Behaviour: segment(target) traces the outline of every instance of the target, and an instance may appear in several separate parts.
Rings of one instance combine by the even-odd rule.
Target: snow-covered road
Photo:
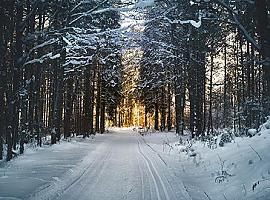
[[[155,199],[159,200],[178,199],[188,199],[188,195],[184,193],[179,193],[179,191],[184,191],[183,188],[173,188],[168,176],[165,164],[146,144],[138,134],[129,130],[123,130],[119,132],[102,136],[104,140],[97,148],[89,153],[80,164],[73,169],[74,173],[62,177],[61,181],[56,182],[35,194],[31,199],[59,199],[72,200],[76,199],[85,200],[96,200],[142,199]]]
[[[22,185],[17,188],[15,187],[4,195],[0,195],[0,199],[5,199],[4,196],[9,197],[11,199],[57,199],[72,200],[96,200],[143,199],[155,199],[159,200],[178,199],[190,199],[179,179],[175,184],[175,178],[167,168],[166,164],[158,154],[146,144],[140,135],[129,129],[125,129],[112,133],[103,135],[99,135],[90,143],[89,141],[76,143],[65,151],[58,154],[53,153],[58,150],[51,151],[50,148],[45,149],[47,152],[47,158],[43,157],[43,167],[38,169],[38,172],[33,172],[33,167],[28,166],[27,172],[31,174],[32,180],[36,179],[40,179],[40,174],[47,173],[47,179],[37,185],[28,180],[24,183],[23,178],[27,179],[26,169],[19,171],[21,183]],[[73,154],[65,159],[65,164],[58,163],[54,163],[55,167],[60,165],[63,167],[57,171],[58,174],[57,178],[54,172],[50,173],[51,168],[47,165],[53,160],[63,160],[67,154]],[[16,173],[6,178],[10,181],[3,186],[7,187],[16,185]],[[23,184],[30,184],[32,187],[24,188],[24,192],[31,193],[30,198],[27,194],[17,195],[18,191],[23,189]],[[16,162],[12,164],[12,167],[21,165],[23,169],[24,164],[19,161],[22,158],[18,158]],[[33,166],[40,162],[36,159],[32,157]],[[86,144],[94,147],[87,149]],[[59,144],[59,150],[61,145],[65,146],[66,144]],[[82,145],[86,148],[77,148]],[[79,154],[81,150],[83,157]],[[1,182],[0,184],[0,194],[1,194]]]
[[[259,135],[249,138],[235,138],[234,142],[215,149],[209,149],[203,142],[197,141],[191,148],[188,142],[186,146],[179,145],[179,137],[172,132],[166,133],[149,133],[143,137],[130,129],[113,129],[110,133],[99,135],[92,139],[74,138],[70,141],[63,141],[59,144],[35,149],[30,148],[22,155],[6,164],[0,162],[0,200],[18,200],[25,199],[40,200],[45,199],[62,200],[118,200],[122,199],[137,200],[181,200],[190,199],[194,200],[225,199],[254,199],[269,200],[269,182],[270,178],[269,151],[270,132],[266,130]],[[220,176],[220,160],[224,161],[224,170],[228,173],[223,182],[216,182],[216,178]],[[251,147],[256,149],[257,155]],[[257,184],[255,189],[253,183]]]

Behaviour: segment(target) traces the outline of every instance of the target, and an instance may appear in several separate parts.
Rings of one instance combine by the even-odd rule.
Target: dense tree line
[[[119,100],[121,84],[121,59],[118,44],[116,38],[118,34],[111,34],[112,30],[120,27],[119,22],[120,16],[117,10],[104,10],[113,6],[111,1],[51,0],[44,1],[40,0],[22,0],[18,1],[2,0],[0,6],[0,89],[0,128],[0,159],[3,159],[3,147],[7,148],[6,160],[10,160],[15,154],[23,153],[25,143],[34,142],[41,146],[44,140],[50,138],[51,144],[57,143],[62,137],[67,138],[75,134],[81,134],[85,137],[96,132],[105,132],[105,126],[106,112],[113,116]],[[94,112],[96,116],[93,120]]]
[[[235,134],[246,134],[248,129],[259,127],[269,114],[270,85],[269,58],[270,33],[269,28],[269,2],[265,0],[245,1],[224,1],[220,0],[210,1],[176,1],[172,0],[156,2],[154,8],[148,13],[142,46],[144,52],[141,63],[138,90],[141,95],[141,99],[148,111],[155,115],[154,128],[163,130],[166,126],[170,131],[172,124],[172,114],[174,114],[176,132],[180,134],[185,129],[189,129],[193,137],[199,137],[212,134],[220,128],[231,128]]]

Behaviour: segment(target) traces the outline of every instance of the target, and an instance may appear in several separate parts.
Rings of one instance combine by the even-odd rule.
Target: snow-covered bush
[[[262,125],[266,128],[264,129],[270,129],[270,116],[268,116],[268,119],[266,123],[263,124],[265,125]]]
[[[259,127],[259,132],[266,130],[269,130],[270,128],[270,116],[268,116],[267,119],[267,121]]]
[[[257,130],[255,129],[248,129],[247,132],[247,136],[252,137],[256,135],[257,134]]]
[[[216,149],[217,147],[217,141],[218,137],[216,136],[210,136],[212,137],[208,137],[207,141],[206,139],[206,144],[208,148],[212,149]]]
[[[229,131],[225,131],[227,132],[224,132],[220,135],[218,140],[216,141],[218,141],[218,145],[222,147],[226,144],[224,143],[230,143],[233,139],[232,135]]]
[[[268,121],[265,125],[266,130],[267,129],[270,129],[270,121]]]

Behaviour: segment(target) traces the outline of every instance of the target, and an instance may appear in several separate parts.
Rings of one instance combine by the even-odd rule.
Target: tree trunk
[[[94,121],[94,95],[95,91],[94,93],[95,84],[94,79],[95,75],[95,71],[94,70],[93,76],[91,78],[91,85],[90,90],[91,96],[89,104],[90,104],[89,119],[89,132],[91,135],[95,134],[93,125]]]
[[[212,111],[212,101],[213,97],[212,93],[213,87],[213,73],[214,61],[214,57],[212,52],[211,54],[210,76],[209,94],[210,92],[209,97],[209,111],[208,122],[207,135],[211,134],[212,136],[213,132],[213,128]]]
[[[158,105],[159,104],[155,103],[155,117],[154,126],[155,130],[159,130],[159,116],[158,109]]]
[[[105,102],[103,99],[101,102],[100,117],[100,132],[102,135],[105,131]]]
[[[73,107],[73,103],[72,99],[73,95],[73,80],[72,78],[68,78],[66,82],[66,90],[67,88],[66,97],[65,109],[64,118],[64,138],[67,138],[71,136],[71,122]]]
[[[144,125],[147,129],[148,127],[148,122],[147,117],[148,111],[147,113],[147,108],[145,105],[144,114]]]
[[[162,101],[161,104],[161,124],[160,131],[164,131],[165,130],[166,122],[166,117],[165,102],[166,102],[165,99],[165,92],[164,87],[162,87],[161,96]]]
[[[177,85],[179,84],[174,84],[176,85],[175,88],[175,125],[176,133],[179,134],[180,134],[181,126],[182,122],[181,117],[181,101],[180,86]]]
[[[104,87],[105,83],[104,85],[104,80],[102,80],[101,83],[100,87],[101,89],[100,94],[101,92],[100,105],[100,132],[102,135],[105,131],[105,100],[106,102]]]
[[[5,98],[6,78],[6,69],[4,63],[5,63],[4,59],[5,51],[4,40],[3,36],[4,26],[2,20],[0,20],[0,114],[1,112],[0,117],[0,160],[4,159],[3,158],[3,138],[5,137],[6,133],[6,125],[5,120],[6,122],[5,112],[6,108],[5,107]],[[0,19],[4,19],[4,10],[2,4],[0,7]]]
[[[227,108],[228,103],[227,98],[227,45],[225,41],[224,52],[224,84],[223,101],[223,112],[224,126],[222,127],[226,128],[228,125],[228,118],[227,114],[230,113],[226,110],[229,108]],[[210,105],[211,107],[211,104]]]
[[[100,130],[100,106],[101,96],[100,98],[101,94],[101,77],[100,77],[101,75],[99,71],[97,73],[97,88],[96,103],[96,117],[95,128],[96,132],[99,132]]]
[[[7,153],[6,160],[9,161],[12,159],[12,149],[13,143],[12,139],[13,127],[13,112],[14,106],[12,96],[12,89],[10,88],[8,88],[7,97],[7,112],[6,116],[7,118],[7,122],[6,126],[7,128],[6,137],[7,149]]]
[[[54,73],[56,73],[55,75],[54,82],[55,82],[54,86],[53,103],[52,123],[51,140],[51,144],[55,144],[56,142],[60,140],[61,133],[60,132],[60,128],[62,113],[62,99],[63,75],[63,70],[61,65],[59,63]]]
[[[168,87],[168,92],[167,99],[168,97],[167,104],[168,109],[167,114],[168,112],[167,119],[167,126],[169,132],[172,128],[171,112],[171,97],[172,99],[171,94],[171,86],[169,82]]]
[[[20,105],[19,101],[20,99],[18,95],[20,88],[20,84],[22,80],[21,74],[22,66],[23,46],[22,45],[23,31],[21,26],[23,17],[23,1],[19,1],[21,2],[17,2],[16,7],[17,14],[16,17],[16,26],[15,35],[16,33],[15,40],[15,47],[14,51],[15,51],[14,58],[14,62],[13,83],[13,98],[14,103],[13,110],[13,125],[12,129],[13,133],[12,132],[13,145],[13,149],[17,149],[16,145],[19,140],[18,134],[19,130],[19,115]]]

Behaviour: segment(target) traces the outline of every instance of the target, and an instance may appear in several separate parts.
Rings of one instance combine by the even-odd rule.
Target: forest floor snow
[[[181,180],[192,199],[201,199],[205,195],[205,199],[240,200],[255,199],[270,200],[270,155],[269,151],[270,147],[270,129],[263,131],[251,138],[245,137],[237,137],[230,143],[225,144],[224,147],[218,147],[214,149],[209,148],[204,142],[197,141],[191,145],[190,141],[183,145],[179,144],[179,137],[172,133],[160,133],[143,136],[145,141],[164,161],[177,178]]]
[[[237,138],[231,143],[225,144],[225,146],[214,149],[209,148],[202,142],[179,144],[179,137],[172,133],[153,133],[142,136],[131,129],[113,129],[109,134],[98,135],[93,139],[86,139],[78,138],[56,145],[34,149],[27,149],[25,154],[0,167],[0,199],[59,199],[98,200],[143,199],[173,200],[186,199],[215,199],[263,199],[270,199],[270,156],[269,152],[270,142],[270,131],[266,130],[251,138]]]

